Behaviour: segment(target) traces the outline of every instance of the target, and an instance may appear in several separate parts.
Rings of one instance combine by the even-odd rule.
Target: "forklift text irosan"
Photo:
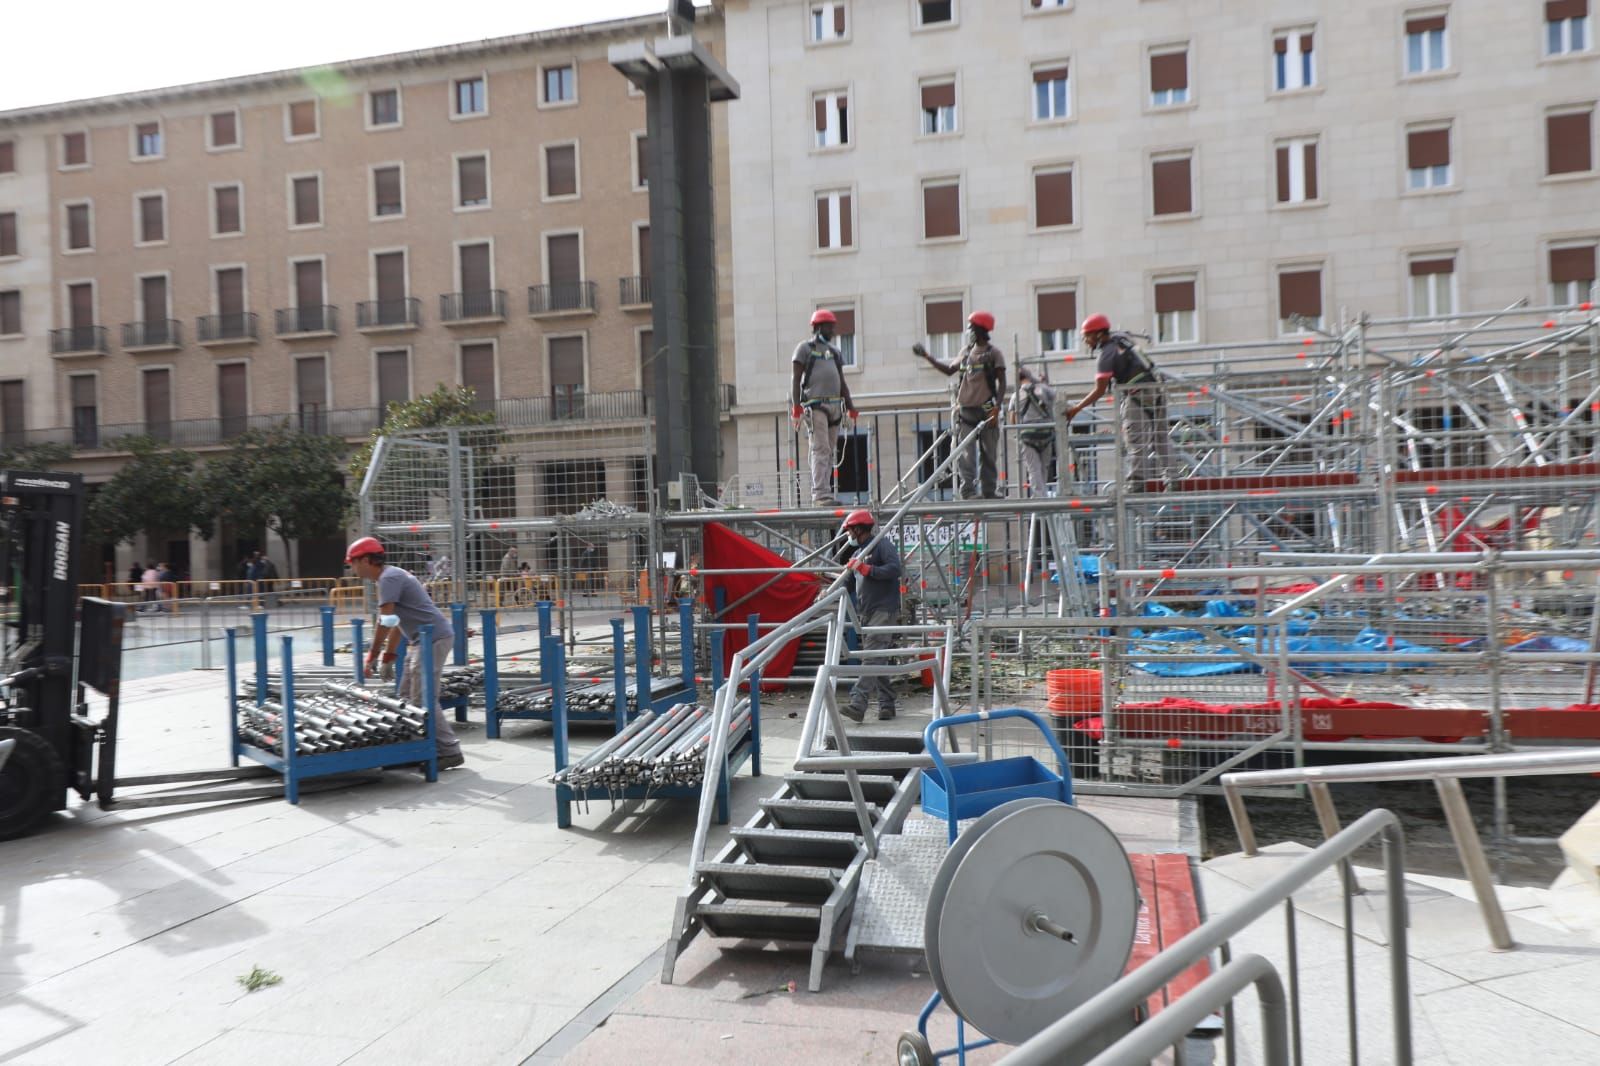
[[[67,522],[58,521],[55,539],[55,554],[53,570],[53,576],[55,580],[66,581],[68,576],[68,559],[70,548],[70,528]]]

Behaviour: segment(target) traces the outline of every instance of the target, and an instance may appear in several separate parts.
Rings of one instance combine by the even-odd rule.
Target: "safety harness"
[[[808,359],[803,369],[800,384],[801,400],[798,406],[809,410],[821,407],[825,409],[830,427],[837,427],[843,420],[842,396],[818,397],[806,397],[813,366],[819,359],[828,358],[832,359],[842,382],[844,371],[841,354],[835,347],[819,337],[813,337],[808,346]]]

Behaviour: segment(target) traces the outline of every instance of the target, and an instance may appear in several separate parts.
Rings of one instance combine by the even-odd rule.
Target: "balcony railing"
[[[107,331],[105,327],[93,325],[58,328],[50,331],[50,350],[53,355],[68,354],[105,354],[107,350]]]
[[[420,299],[410,297],[396,300],[374,300],[357,302],[358,329],[408,329],[420,326]]]
[[[528,290],[530,315],[593,313],[597,307],[597,285],[591,281],[579,281],[530,286]]]
[[[634,307],[650,305],[652,301],[651,288],[651,278],[646,276],[619,277],[619,301],[621,305]]]
[[[181,346],[180,323],[176,320],[158,320],[126,323],[122,324],[122,345],[125,349],[146,348],[176,348]]]
[[[505,319],[506,291],[496,289],[442,294],[440,298],[440,317],[446,323],[488,319]]]
[[[275,310],[275,324],[277,336],[287,336],[301,334],[324,334],[337,333],[337,307],[325,305],[313,305],[294,308]]]
[[[197,335],[199,343],[229,343],[255,340],[258,336],[257,315],[252,312],[231,312],[200,316],[197,322]]]

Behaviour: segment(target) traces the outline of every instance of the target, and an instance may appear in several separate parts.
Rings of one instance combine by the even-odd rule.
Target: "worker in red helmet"
[[[1096,381],[1091,391],[1064,413],[1068,421],[1100,399],[1115,384],[1119,414],[1128,446],[1122,473],[1124,484],[1132,491],[1167,488],[1177,469],[1171,447],[1163,376],[1126,333],[1112,330],[1109,318],[1097,312],[1084,319],[1079,330],[1084,344],[1097,359]]]
[[[837,558],[855,575],[854,595],[862,650],[869,652],[886,650],[895,647],[896,635],[889,629],[900,625],[902,564],[894,543],[886,536],[878,536],[874,541],[875,521],[870,511],[861,508],[847,515],[842,526],[846,542]],[[879,721],[895,718],[895,693],[889,677],[880,674],[858,678],[841,713],[857,722],[863,721],[869,704],[876,695]],[[890,664],[892,660],[884,656],[870,656],[863,661],[870,664]]]
[[[807,433],[811,498],[815,505],[839,506],[832,484],[837,442],[844,417],[856,418],[857,414],[845,378],[841,351],[834,342],[838,317],[830,310],[818,309],[811,316],[812,335],[797,345],[792,356],[791,401],[791,422],[797,429],[803,424]]]
[[[437,768],[443,770],[463,765],[465,760],[450,719],[440,702],[440,685],[444,665],[453,643],[453,630],[449,619],[439,610],[419,580],[405,569],[387,564],[385,547],[375,538],[367,535],[350,544],[345,561],[360,579],[376,582],[379,613],[366,663],[368,673],[377,673],[384,664],[394,664],[399,638],[403,633],[410,644],[399,695],[408,703],[423,706],[421,655],[432,655],[433,669]],[[431,648],[422,648],[418,631],[423,624],[433,626]]]
[[[957,458],[955,479],[961,499],[998,499],[998,453],[1000,417],[1006,388],[1004,354],[989,341],[995,325],[994,315],[980,309],[967,317],[969,342],[963,347],[954,363],[946,363],[931,355],[922,343],[913,344],[912,352],[946,375],[959,377],[952,415],[953,429],[958,439],[964,439],[977,429],[976,448],[965,448]]]

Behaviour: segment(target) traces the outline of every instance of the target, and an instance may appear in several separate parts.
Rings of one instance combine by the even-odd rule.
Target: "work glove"
[[[848,416],[853,422],[859,419],[859,413],[853,404],[847,406],[846,411]]]
[[[797,427],[801,424],[805,411],[801,405],[791,405],[790,414],[791,423]]]
[[[392,652],[382,655],[382,664],[380,672],[380,679],[384,681],[393,681],[396,671],[397,654]]]
[[[847,564],[847,568],[863,576],[870,576],[871,572],[871,566],[858,558],[852,558]]]

